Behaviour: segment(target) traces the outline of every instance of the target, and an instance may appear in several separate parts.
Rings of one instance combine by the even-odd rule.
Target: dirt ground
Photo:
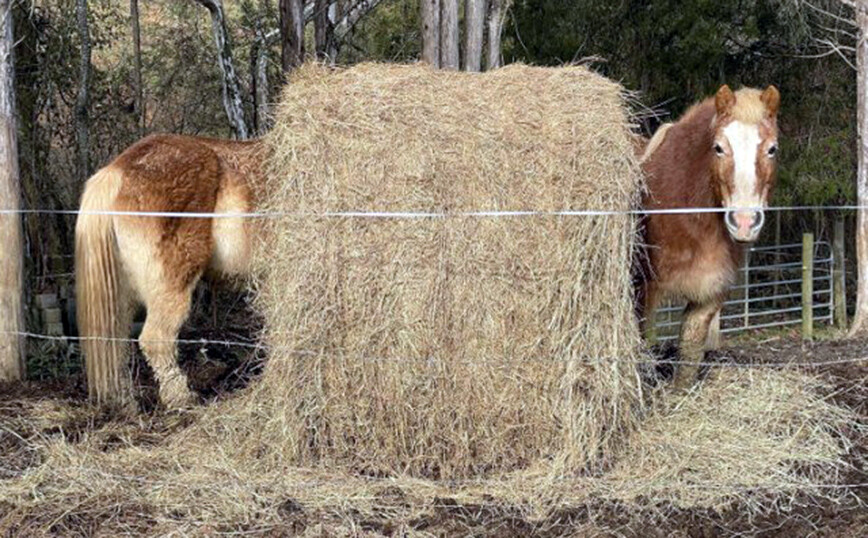
[[[588,503],[557,514],[542,522],[527,522],[517,510],[460,504],[449,498],[438,499],[419,519],[398,524],[384,517],[329,520],[322,513],[310,513],[294,499],[282,499],[281,512],[286,521],[285,528],[269,529],[267,536],[476,536],[480,537],[631,536],[655,537],[670,536],[699,537],[736,536],[788,537],[801,536],[868,537],[868,431],[852,432],[857,445],[850,457],[851,470],[844,482],[862,486],[851,488],[845,502],[836,504],[796,498],[795,509],[785,513],[770,508],[758,516],[734,506],[721,513],[708,510],[683,510],[664,505],[642,510],[607,502]],[[38,464],[41,456],[33,450],[31,440],[63,434],[71,441],[99,430],[107,450],[111,450],[114,429],[121,432],[140,446],[159,443],[167,434],[186,428],[191,419],[183,415],[153,411],[123,422],[106,413],[97,413],[86,404],[83,380],[75,378],[63,381],[39,382],[0,386],[0,480],[10,479]],[[824,375],[834,387],[827,397],[856,411],[864,424],[868,424],[868,362],[858,360],[868,356],[868,339],[828,341],[807,344],[786,335],[769,338],[708,354],[707,361],[745,363],[793,361],[804,363],[807,370]],[[99,520],[63,522],[48,529],[48,534],[86,536],[104,534]],[[0,535],[27,536],[29,526],[7,524],[16,507],[0,498]],[[53,421],[43,415],[36,421],[34,410],[50,402],[69,410]],[[221,529],[221,534],[261,535],[242,525],[233,529]],[[398,503],[405,493],[396,487],[387,492],[390,499]],[[27,515],[16,513],[15,521],[27,521]],[[141,528],[147,528],[147,521],[141,521]],[[816,365],[820,361],[835,364]]]

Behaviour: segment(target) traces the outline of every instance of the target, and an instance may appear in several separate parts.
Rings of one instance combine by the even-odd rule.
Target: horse
[[[159,399],[168,407],[184,407],[196,399],[177,363],[176,337],[189,312],[194,289],[205,273],[221,278],[242,277],[248,273],[251,241],[249,225],[241,216],[184,218],[170,215],[146,215],[134,213],[247,213],[255,206],[255,179],[259,177],[264,148],[260,141],[231,141],[175,135],[151,135],[134,144],[89,179],[84,187],[75,232],[75,258],[77,314],[90,398],[100,404],[133,405],[127,351],[135,304],[145,305],[146,320],[138,342],[159,384]]]
[[[648,335],[650,317],[665,297],[687,300],[680,338],[681,365],[675,371],[674,386],[683,389],[691,387],[696,379],[711,321],[719,315],[727,290],[733,284],[744,246],[757,240],[765,220],[764,212],[775,184],[778,149],[777,115],[780,103],[780,93],[773,85],[763,89],[744,88],[734,92],[725,84],[711,97],[693,106],[676,123],[663,125],[647,144],[640,161],[647,183],[641,206],[647,210],[719,208],[723,211],[676,214],[650,213],[643,218],[642,269],[637,284],[637,306]]]

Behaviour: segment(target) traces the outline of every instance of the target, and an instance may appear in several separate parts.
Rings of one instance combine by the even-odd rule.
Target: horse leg
[[[705,341],[705,350],[715,350],[719,349],[721,341],[720,328],[720,322],[721,308],[718,308],[717,312],[713,316],[708,329]]]
[[[682,326],[680,342],[680,351],[682,362],[676,369],[674,384],[677,389],[688,389],[696,380],[699,368],[699,364],[704,356],[705,345],[710,323],[720,310],[722,305],[720,299],[714,299],[703,303],[691,302],[686,307]]]
[[[186,377],[177,364],[177,350],[176,339],[180,329],[189,314],[193,291],[195,287],[195,282],[183,289],[171,289],[168,285],[149,296],[146,306],[147,312],[145,324],[139,338],[139,342],[149,364],[153,370],[159,385],[160,400],[169,408],[183,407],[196,402],[195,394],[188,388]]]

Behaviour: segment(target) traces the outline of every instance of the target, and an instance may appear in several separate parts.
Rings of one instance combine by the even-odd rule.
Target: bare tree
[[[133,40],[134,74],[133,72],[135,100],[134,107],[138,123],[140,136],[144,135],[145,125],[145,108],[142,75],[141,42],[139,11],[138,0],[130,0],[130,10],[131,28]]]
[[[511,0],[490,0],[488,15],[488,42],[487,69],[493,69],[501,66],[501,57],[502,31],[503,27]]]
[[[301,65],[304,59],[304,29],[305,21],[303,0],[280,0],[279,6],[280,16],[281,52],[282,69],[286,74]]]
[[[77,147],[77,169],[78,178],[83,182],[90,174],[89,149],[89,107],[90,93],[89,82],[91,66],[91,48],[88,21],[88,9],[86,0],[76,0],[76,14],[77,28],[80,44],[79,71],[79,86],[74,110],[75,116]]]
[[[807,8],[811,14],[821,17],[824,21],[816,26],[830,36],[815,38],[816,43],[826,51],[817,56],[837,54],[856,70],[857,84],[857,135],[858,139],[857,168],[857,203],[856,250],[858,275],[856,308],[849,335],[854,336],[868,332],[868,208],[868,145],[868,0],[838,0],[839,5],[852,9],[851,13],[843,13],[834,12],[834,3],[804,0],[800,3]],[[839,36],[846,36],[845,39],[854,39],[855,47],[839,42]],[[855,54],[855,65],[849,58]],[[840,28],[842,24],[849,28],[845,30]],[[851,31],[854,27],[856,31],[855,37]],[[831,28],[825,23],[832,22]]]
[[[457,70],[459,67],[459,0],[441,0],[440,31],[440,67],[444,69]]]
[[[24,356],[19,333],[23,330],[22,293],[22,240],[20,215],[14,212],[19,208],[20,185],[19,179],[15,90],[13,18],[12,11],[13,0],[0,0],[0,208],[11,212],[0,213],[0,281],[0,381],[10,381],[23,379],[25,375]]]
[[[269,91],[267,74],[268,54],[272,44],[279,38],[279,30],[274,30],[266,34],[262,28],[261,21],[257,21],[255,40],[251,49],[251,92],[253,96],[254,106],[253,127],[256,135],[262,135],[268,130],[269,100]]]
[[[801,3],[810,9],[814,15],[819,14],[826,20],[817,27],[830,35],[825,37],[815,38],[816,43],[827,50],[819,55],[837,54],[855,69],[857,81],[857,202],[858,206],[855,244],[856,248],[858,279],[856,307],[850,331],[850,337],[868,333],[868,208],[868,136],[868,0],[839,0],[840,4],[852,9],[852,13],[841,14],[834,9],[832,4],[806,0]],[[840,36],[853,39],[855,46],[845,45],[839,41]],[[841,24],[851,27],[846,30],[840,28]],[[850,55],[855,56],[855,62],[850,61]],[[826,21],[832,22],[830,26],[825,25]]]
[[[858,162],[857,171],[857,196],[859,208],[857,215],[856,244],[858,275],[856,310],[850,332],[851,336],[862,333],[868,332],[868,208],[868,136],[868,2],[863,0],[851,4],[855,9],[855,17],[859,31],[856,47],[857,93]]]
[[[318,59],[328,58],[329,54],[329,50],[334,40],[334,21],[330,18],[331,4],[330,0],[315,0],[314,17],[315,52]]]
[[[422,44],[422,60],[427,63],[436,68],[440,66],[440,0],[421,0]]]
[[[245,139],[249,137],[249,131],[244,116],[241,93],[239,88],[238,81],[233,62],[231,45],[228,36],[222,0],[194,0],[210,11],[212,22],[212,28],[218,55],[218,61],[222,74],[223,103],[231,127],[236,138]]]
[[[334,0],[329,7],[329,18],[334,29],[339,21],[343,19],[347,10],[347,3],[351,0]],[[326,52],[332,63],[336,62],[342,43],[338,39],[334,34]]]
[[[465,0],[465,70],[477,72],[481,70],[482,66],[483,36],[484,38],[485,14],[486,0]]]

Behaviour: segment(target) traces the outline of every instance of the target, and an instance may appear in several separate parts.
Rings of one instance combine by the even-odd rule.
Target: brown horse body
[[[701,358],[710,323],[720,310],[726,293],[734,279],[741,255],[741,244],[755,240],[764,221],[762,208],[766,207],[774,181],[777,134],[776,118],[779,102],[778,92],[773,86],[763,91],[745,89],[733,94],[725,85],[715,97],[706,100],[690,109],[681,120],[660,130],[650,141],[641,161],[649,186],[642,202],[645,209],[724,208],[726,212],[673,214],[650,214],[645,220],[645,268],[639,290],[640,302],[643,312],[652,312],[664,297],[677,297],[687,301],[681,339],[681,351],[688,364],[679,369],[675,382],[683,387],[691,384],[696,374],[695,362]]]
[[[82,212],[76,224],[76,256],[78,323],[83,342],[90,396],[100,402],[128,403],[130,394],[125,338],[129,337],[134,304],[145,305],[147,316],[139,343],[160,384],[160,398],[169,406],[185,405],[193,397],[177,364],[176,337],[189,312],[193,289],[206,270],[222,277],[246,273],[250,242],[247,222],[241,217],[205,218],[182,218],[166,216],[109,215],[103,212],[209,213],[244,213],[253,207],[250,179],[257,177],[261,146],[255,142],[235,142],[170,135],[149,136],[135,144],[87,181],[81,201]]]

